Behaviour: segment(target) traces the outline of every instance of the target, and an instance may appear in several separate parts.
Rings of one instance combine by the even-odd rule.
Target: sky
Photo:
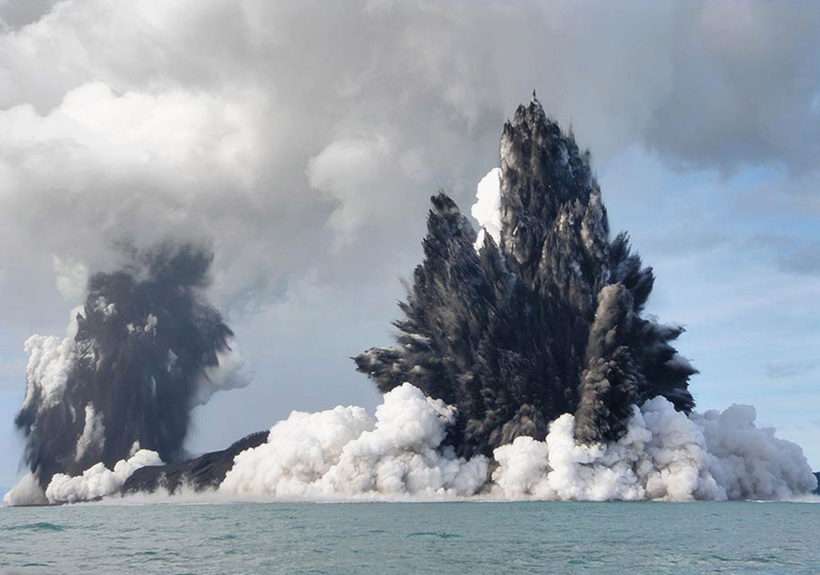
[[[742,403],[756,406],[759,424],[802,446],[813,469],[820,469],[820,173],[820,3],[757,1],[579,2],[500,1],[398,2],[383,0],[335,2],[247,0],[0,0],[0,487],[10,487],[18,476],[23,443],[12,422],[25,392],[25,339],[32,334],[63,334],[89,274],[118,268],[124,244],[147,249],[169,239],[207,244],[216,254],[208,296],[225,315],[254,378],[248,387],[219,394],[195,412],[188,447],[193,453],[223,447],[246,433],[269,427],[294,409],[313,411],[347,403],[373,408],[380,400],[373,384],[355,371],[350,357],[370,347],[389,344],[403,284],[419,261],[429,197],[443,187],[468,214],[478,181],[497,164],[502,123],[536,91],[545,109],[589,149],[614,231],[625,229],[658,278],[648,310],[662,321],[687,327],[676,347],[701,371],[690,383],[700,411]]]

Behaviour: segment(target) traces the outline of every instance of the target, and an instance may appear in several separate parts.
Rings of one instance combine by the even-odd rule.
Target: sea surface
[[[444,503],[218,504],[83,505],[33,508],[0,508],[0,574],[140,573],[187,574],[318,573],[369,574],[402,573],[478,573],[713,574],[820,574],[820,503],[656,503],[480,502]]]

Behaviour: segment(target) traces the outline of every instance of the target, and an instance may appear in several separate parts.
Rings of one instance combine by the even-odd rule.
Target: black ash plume
[[[87,299],[73,340],[35,336],[26,343],[30,354],[27,396],[15,422],[27,437],[25,460],[44,488],[56,472],[77,475],[99,461],[111,469],[117,461],[128,458],[135,446],[156,451],[164,461],[176,461],[183,457],[183,444],[188,428],[191,409],[212,394],[216,384],[209,379],[209,369],[218,367],[220,355],[228,352],[232,334],[217,310],[203,298],[212,254],[193,246],[165,246],[149,253],[133,254],[134,264],[119,272],[95,274],[89,281]],[[58,354],[53,347],[62,347]]]
[[[640,317],[653,286],[654,275],[631,250],[625,233],[609,240],[609,225],[598,185],[591,171],[589,152],[581,153],[572,136],[564,134],[535,99],[529,106],[520,106],[511,122],[505,124],[500,146],[500,242],[485,233],[479,251],[473,246],[479,236],[452,200],[442,192],[432,198],[423,263],[416,268],[406,301],[399,304],[406,318],[396,321],[398,347],[373,348],[355,358],[358,370],[371,376],[383,393],[406,381],[458,408],[459,420],[449,439],[463,455],[490,452],[522,434],[544,440],[549,422],[565,412],[576,413],[576,437],[583,442],[614,440],[622,435],[632,405],[659,394],[672,401],[677,409],[689,412],[694,406],[687,379],[696,372],[669,344],[684,331]]]

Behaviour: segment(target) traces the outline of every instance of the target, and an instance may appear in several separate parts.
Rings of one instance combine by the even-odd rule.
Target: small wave
[[[407,537],[430,537],[442,539],[457,538],[463,537],[461,535],[443,532],[414,532],[407,535]]]
[[[230,540],[237,539],[237,536],[233,534],[221,534],[223,535],[214,536],[209,538],[209,540],[214,541],[225,541]]]
[[[63,531],[65,528],[61,526],[46,522],[38,522],[36,523],[11,526],[3,528],[3,530],[10,531],[19,531],[23,530],[28,531]]]

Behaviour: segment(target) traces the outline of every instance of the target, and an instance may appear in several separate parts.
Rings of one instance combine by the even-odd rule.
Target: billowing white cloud
[[[239,453],[218,489],[223,495],[264,500],[423,500],[481,496],[495,499],[598,500],[666,500],[787,499],[804,496],[818,485],[799,446],[775,437],[772,429],[756,428],[753,407],[735,405],[722,412],[686,415],[661,396],[634,407],[624,436],[616,442],[581,444],[574,437],[575,417],[565,413],[551,423],[545,442],[522,436],[494,450],[491,459],[479,454],[468,460],[456,456],[453,446],[441,445],[456,415],[454,407],[428,397],[407,382],[385,394],[372,419],[362,407],[349,406],[313,413],[295,411],[271,428],[267,442]],[[129,459],[117,462],[112,473],[99,463],[73,478],[58,473],[44,492],[50,502],[75,502],[114,493],[139,466],[159,464],[155,452],[141,450]],[[6,500],[14,504],[40,501],[41,495],[25,477]],[[202,500],[213,500],[213,493],[203,493]]]
[[[69,503],[81,501],[87,501],[117,493],[126,480],[139,468],[152,465],[162,465],[163,463],[156,452],[139,448],[129,459],[117,461],[112,470],[107,469],[103,463],[98,463],[84,471],[82,475],[71,477],[64,474],[55,474],[45,491],[45,495],[49,503]],[[25,499],[21,504],[30,504]],[[6,502],[13,504],[14,500]]]
[[[489,233],[496,243],[500,245],[501,223],[500,205],[501,201],[500,182],[501,172],[499,168],[494,168],[478,182],[476,194],[476,201],[471,208],[471,214],[477,221],[483,232]],[[477,250],[483,244],[483,239],[480,232],[476,245]]]
[[[339,234],[341,240],[347,240],[370,219],[396,218],[402,211],[390,192],[393,182],[385,177],[386,172],[398,172],[401,180],[410,181],[422,178],[410,171],[424,172],[425,166],[420,162],[414,162],[412,153],[400,160],[403,165],[395,166],[388,165],[396,159],[389,143],[383,138],[370,139],[335,140],[315,156],[309,160],[307,171],[309,184],[333,202],[336,207],[328,219],[328,226]]]
[[[96,0],[66,0],[33,22],[0,36],[0,187],[1,261],[53,257],[96,269],[113,265],[118,241],[144,245],[167,237],[208,241],[217,251],[216,287],[227,304],[280,291],[289,276],[323,268],[340,257],[359,260],[364,251],[394,276],[401,268],[383,256],[396,246],[418,238],[427,197],[441,186],[465,201],[478,178],[495,164],[495,144],[502,119],[535,88],[549,111],[573,128],[602,160],[634,141],[655,149],[674,164],[728,169],[743,162],[772,161],[798,168],[815,156],[819,76],[816,60],[820,9],[806,3],[775,8],[764,2],[681,2],[662,5],[528,2],[438,3],[357,2],[341,4],[198,1],[137,3]],[[380,246],[364,246],[375,233]]]
[[[453,447],[441,447],[447,427],[455,421],[455,410],[440,400],[433,400],[411,385],[406,383],[385,394],[383,403],[376,409],[375,420],[369,417],[363,408],[350,406],[315,413],[293,412],[288,419],[274,425],[265,444],[240,453],[219,489],[227,493],[294,499],[356,498],[363,497],[447,497],[472,495],[486,482],[489,461],[480,455],[468,461],[456,456]]]

